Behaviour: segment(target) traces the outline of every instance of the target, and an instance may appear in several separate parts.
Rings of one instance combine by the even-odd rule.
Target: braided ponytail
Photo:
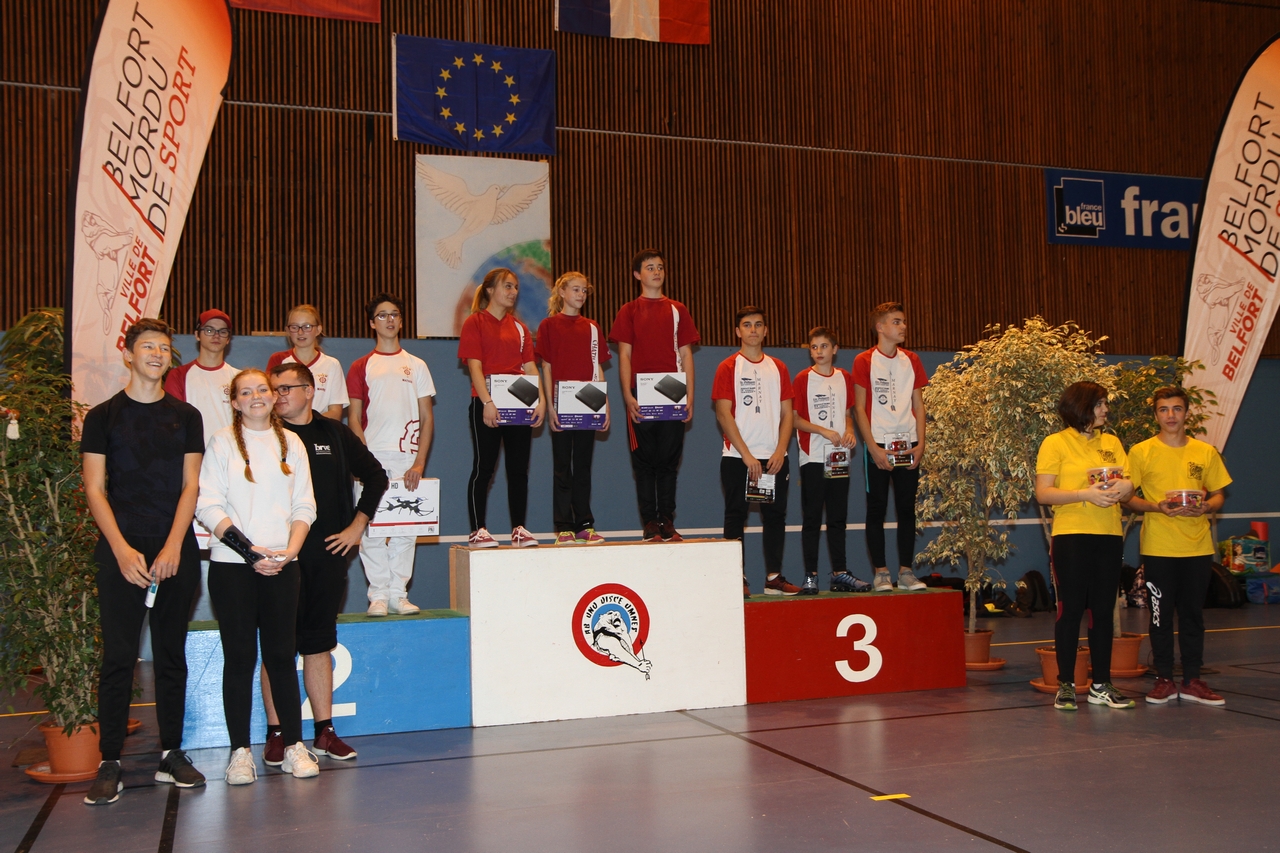
[[[249,458],[244,439],[242,417],[241,412],[237,409],[233,409],[233,429],[237,447],[245,463],[244,474],[246,480],[252,483],[256,482],[252,473]]]
[[[282,420],[277,413],[273,410],[270,416],[270,422],[273,430],[278,440],[281,454],[280,461],[281,470],[286,475],[292,475],[291,467],[286,463],[287,451],[287,446],[286,439],[282,425]]]

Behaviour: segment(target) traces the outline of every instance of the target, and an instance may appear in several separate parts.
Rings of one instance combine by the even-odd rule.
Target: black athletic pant
[[[766,574],[780,573],[782,569],[785,540],[786,515],[789,480],[789,461],[784,457],[783,465],[775,476],[775,494],[773,503],[760,503],[763,525],[763,551]],[[725,503],[723,534],[725,539],[743,541],[750,503],[746,498],[747,466],[740,458],[724,456],[721,460],[721,477]]]
[[[897,527],[896,540],[900,567],[912,567],[914,558],[914,544],[916,533],[915,504],[920,473],[918,468],[898,467],[888,472],[877,467],[864,446],[863,456],[866,485],[866,540],[873,569],[887,568],[884,527],[888,504],[888,492],[892,483]]]
[[[1074,674],[1079,630],[1085,611],[1089,609],[1092,619],[1088,634],[1093,683],[1105,683],[1111,680],[1110,672],[1113,624],[1113,610],[1119,587],[1123,553],[1123,539],[1120,535],[1064,534],[1052,536],[1052,566],[1057,585],[1059,610],[1055,628],[1055,643],[1060,679]]]
[[[223,704],[232,750],[249,746],[253,685],[258,669],[258,646],[260,640],[263,663],[268,674],[285,744],[292,745],[302,740],[300,691],[296,672],[296,638],[300,572],[297,561],[292,561],[275,576],[263,576],[244,563],[211,562],[208,577],[210,598],[218,622],[224,657],[223,684]]]
[[[1199,678],[1203,664],[1204,628],[1202,609],[1212,572],[1212,556],[1164,557],[1143,555],[1144,579],[1149,592],[1150,624],[1149,633],[1156,670],[1160,677],[1172,679],[1174,659],[1174,614],[1176,610],[1183,676],[1187,680]]]
[[[488,492],[496,469],[500,449],[505,448],[505,466],[510,523],[513,528],[525,525],[527,508],[528,474],[532,436],[532,427],[526,425],[486,426],[483,420],[483,405],[478,398],[471,398],[469,418],[473,449],[473,465],[468,487],[468,511],[471,531],[486,527]]]
[[[592,461],[596,436],[595,430],[564,430],[551,433],[553,456],[553,519],[556,532],[579,532],[595,526],[590,506]]]
[[[631,450],[631,459],[636,485],[639,509],[643,523],[673,520],[676,506],[677,475],[683,449],[686,425],[681,421],[649,421],[629,424],[637,446]]]
[[[848,477],[829,479],[824,476],[823,462],[812,462],[800,466],[802,516],[802,545],[805,574],[817,575],[819,545],[824,509],[826,513],[828,548],[832,573],[846,571],[846,531],[848,498],[850,485]]]
[[[145,606],[146,589],[127,582],[105,537],[100,537],[94,552],[104,654],[98,690],[101,753],[104,760],[119,760],[123,748],[143,620],[148,612]],[[160,583],[149,620],[153,654],[157,720],[162,750],[180,748],[183,730],[187,676],[185,645],[193,600],[200,581],[199,552],[194,533],[189,531],[183,542],[177,574]],[[126,541],[152,565],[167,539],[124,536]]]

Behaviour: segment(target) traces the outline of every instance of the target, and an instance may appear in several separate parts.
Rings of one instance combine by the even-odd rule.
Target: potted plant
[[[917,562],[958,566],[963,560],[967,569],[965,585],[970,601],[967,629],[967,667],[992,669],[989,654],[990,631],[977,631],[978,592],[990,579],[990,566],[1007,558],[1013,548],[1007,533],[992,522],[1014,518],[1034,499],[1035,459],[1042,439],[1061,428],[1055,406],[1062,390],[1075,381],[1089,380],[1112,385],[1114,369],[1105,364],[1096,350],[1102,338],[1096,340],[1073,324],[1054,326],[1037,316],[1019,325],[989,327],[985,339],[966,348],[935,372],[924,392],[928,418],[928,452],[924,458],[918,494],[917,518],[940,529],[917,557]]]
[[[0,407],[9,423],[0,440],[0,688],[12,692],[27,686],[28,673],[39,667],[43,677],[31,685],[50,713],[50,721],[41,727],[49,747],[50,767],[47,773],[33,767],[31,775],[54,782],[93,777],[99,761],[96,690],[101,654],[93,551],[97,534],[84,497],[78,441],[74,429],[82,408],[70,399],[70,379],[63,370],[62,312],[58,309],[40,309],[24,317],[7,332],[0,348]]]
[[[1188,397],[1187,435],[1203,435],[1206,423],[1213,414],[1209,407],[1216,406],[1216,398],[1212,391],[1185,384],[1194,371],[1206,369],[1201,362],[1170,356],[1155,356],[1148,360],[1131,360],[1118,363],[1114,387],[1115,397],[1110,404],[1108,427],[1121,441],[1127,452],[1135,445],[1158,433],[1159,427],[1155,419],[1152,404],[1154,393],[1159,388],[1168,386],[1183,387]],[[1146,666],[1139,664],[1142,633],[1122,632],[1119,616],[1120,600],[1117,596],[1113,621],[1112,674],[1118,677],[1138,677],[1146,672]],[[1129,513],[1125,518],[1123,533],[1126,539],[1137,516]]]

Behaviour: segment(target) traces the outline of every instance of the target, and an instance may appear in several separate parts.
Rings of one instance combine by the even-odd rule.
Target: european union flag
[[[393,110],[393,138],[472,151],[555,154],[555,56],[553,51],[505,47],[394,34],[392,52],[395,95]]]

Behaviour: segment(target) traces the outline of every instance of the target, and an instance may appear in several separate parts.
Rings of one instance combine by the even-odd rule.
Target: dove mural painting
[[[475,287],[488,271],[488,260],[501,253],[510,267],[549,266],[536,259],[512,258],[514,248],[532,243],[542,248],[550,243],[550,206],[547,163],[480,158],[418,155],[416,167],[416,269],[419,335],[458,337],[466,317],[438,309],[439,305],[469,304]]]

